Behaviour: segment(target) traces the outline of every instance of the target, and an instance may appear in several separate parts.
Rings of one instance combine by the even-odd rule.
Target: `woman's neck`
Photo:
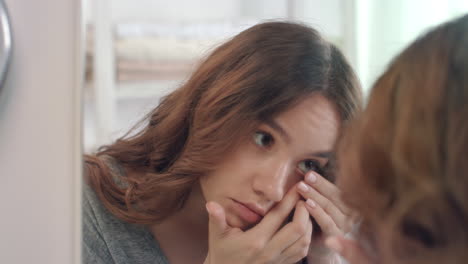
[[[200,261],[193,261],[201,259],[200,263],[202,263],[208,251],[208,216],[205,207],[205,200],[198,182],[192,189],[192,190],[182,209],[181,209],[171,216],[162,221],[161,223],[150,226],[150,230],[168,259],[170,263],[189,263],[195,263]]]

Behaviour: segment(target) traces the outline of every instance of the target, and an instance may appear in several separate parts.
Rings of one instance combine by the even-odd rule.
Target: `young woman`
[[[97,154],[85,156],[86,181],[83,202],[83,259],[87,263],[292,263],[300,261],[308,254],[311,260],[316,254],[311,238],[317,236],[310,219],[311,214],[325,233],[347,232],[346,211],[338,197],[338,189],[332,184],[322,184],[315,188],[317,193],[299,192],[314,181],[295,186],[308,173],[307,179],[319,178],[322,183],[333,176],[332,170],[335,141],[345,123],[361,108],[360,88],[352,70],[339,50],[320,36],[315,30],[299,24],[283,22],[269,22],[257,25],[239,34],[216,49],[204,60],[186,83],[163,99],[145,120],[142,130],[123,137],[111,145],[102,147]]]
[[[468,15],[441,25],[420,37],[398,56],[374,86],[367,109],[346,133],[339,152],[340,176],[338,182],[349,205],[361,214],[362,221],[357,243],[340,238],[330,238],[326,243],[355,264],[383,263],[466,263],[468,256],[468,121]]]

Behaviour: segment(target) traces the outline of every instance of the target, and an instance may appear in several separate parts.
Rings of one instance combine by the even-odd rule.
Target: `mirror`
[[[12,36],[10,20],[7,8],[3,0],[1,0],[0,3],[0,94],[2,89],[3,83],[6,77],[12,54]]]
[[[271,19],[291,20],[301,22],[319,30],[323,36],[341,49],[357,72],[366,92],[394,55],[417,36],[430,27],[468,11],[466,0],[438,1],[417,0],[413,1],[399,0],[392,1],[310,0],[206,0],[202,1],[180,0],[167,1],[159,0],[104,0],[96,1],[84,0],[85,6],[87,50],[86,55],[86,78],[84,90],[84,151],[91,154],[101,146],[112,142],[124,134],[151,109],[157,105],[161,97],[182,84],[190,75],[200,60],[220,43],[239,32],[257,23]],[[420,11],[421,6],[425,7],[424,13]],[[416,13],[418,20],[413,19]]]

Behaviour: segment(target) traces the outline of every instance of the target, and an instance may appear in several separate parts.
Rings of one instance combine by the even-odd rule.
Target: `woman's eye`
[[[312,170],[321,174],[321,170],[322,170],[320,165],[317,161],[311,160],[303,160],[305,161],[301,161],[298,166],[300,171],[304,173],[305,174],[310,171]]]
[[[268,147],[272,145],[274,140],[273,141],[273,137],[269,134],[264,132],[257,131],[259,132],[255,132],[254,137],[254,142],[259,146],[264,147]]]

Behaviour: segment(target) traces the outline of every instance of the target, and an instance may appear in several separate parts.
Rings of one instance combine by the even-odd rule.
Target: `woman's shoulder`
[[[82,209],[84,224],[88,223],[93,224],[93,228],[98,231],[112,224],[114,225],[119,222],[124,223],[112,214],[103,204],[98,194],[89,183],[87,179],[90,175],[85,175],[82,188]],[[116,160],[109,156],[103,155],[101,156],[92,156],[91,159],[87,159],[86,162],[90,162],[88,160],[99,163],[100,170],[94,171],[92,172],[99,175],[96,177],[101,177],[102,170],[108,170],[116,183],[121,182],[120,178],[125,176],[125,171],[122,166],[120,166]],[[89,170],[85,170],[85,173],[90,173]]]
[[[83,263],[90,263],[168,263],[159,247],[149,231],[144,226],[128,223],[116,217],[104,206],[95,192],[88,184],[84,182],[82,188],[82,221]],[[123,168],[115,161],[106,157],[99,157],[108,167],[117,180],[125,175]]]
[[[93,174],[94,177],[102,177],[102,170],[108,170],[114,178],[119,178],[123,176],[123,170],[113,158],[109,156],[89,156],[91,155],[85,157],[85,166],[95,166],[97,163],[98,170],[85,169],[84,174],[82,188],[82,203],[83,225],[92,224],[93,231],[99,231],[105,226],[104,223],[108,222],[112,219],[112,215],[105,207],[100,199],[98,194],[91,186],[89,177]]]
[[[102,236],[102,231],[98,220],[102,217],[102,212],[97,198],[89,186],[85,182],[82,185],[82,201],[81,199],[82,207],[82,251],[83,263],[112,263],[112,257]]]

